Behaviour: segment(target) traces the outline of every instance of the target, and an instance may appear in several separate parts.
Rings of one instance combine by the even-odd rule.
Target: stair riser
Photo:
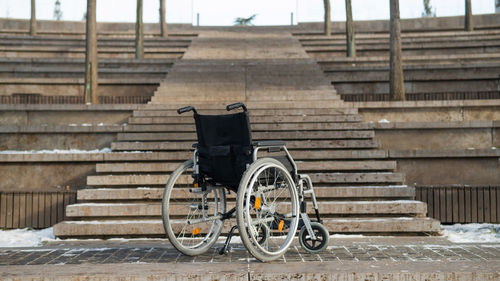
[[[380,215],[397,215],[410,214],[425,215],[427,211],[425,203],[405,203],[397,201],[393,203],[385,203],[369,202],[365,203],[335,202],[321,202],[319,205],[320,214],[325,216],[340,215],[365,215],[367,214],[375,216]],[[82,204],[68,206],[66,210],[66,216],[71,217],[83,217],[87,218],[96,217],[102,218],[107,217],[154,217],[161,218],[161,204],[125,204],[112,206],[104,204],[94,204],[90,205]],[[171,216],[178,216],[185,217],[190,211],[189,202],[172,204],[168,211]],[[288,203],[278,204],[279,211],[289,213],[291,210]],[[235,202],[227,202],[227,209],[229,210],[235,206]],[[314,210],[310,207],[307,212],[313,216]],[[213,209],[208,209],[209,213],[213,212]]]
[[[255,124],[251,125],[252,134],[257,134],[257,132],[275,131],[279,132],[281,131],[300,130],[309,131],[313,130],[318,131],[330,131],[361,130],[373,130],[373,124],[365,123],[353,123],[349,124],[339,123],[281,123],[279,124]],[[129,125],[123,128],[125,132],[190,132],[195,133],[196,129],[194,125],[179,125],[175,124],[167,125],[158,125],[155,124],[151,125]]]
[[[252,133],[253,140],[273,140],[277,139],[288,140],[313,139],[369,139],[374,137],[374,132],[370,130],[371,131],[319,131],[297,132],[258,132]],[[167,140],[174,141],[191,141],[195,142],[196,138],[196,134],[192,133],[119,133],[117,137],[119,141],[163,141]]]
[[[333,200],[337,199],[370,198],[415,198],[415,189],[410,187],[314,187],[315,192],[317,199],[329,199]],[[105,189],[83,189],[78,191],[77,198],[78,201],[90,201],[94,202],[105,201],[117,201],[124,200],[128,201],[133,200],[161,200],[163,196],[164,188],[159,188],[137,189],[133,188],[127,189],[107,188]],[[235,192],[232,192],[228,195],[226,195],[228,199],[234,200],[235,196]],[[178,195],[181,196],[186,197],[186,195]]]
[[[396,161],[363,161],[359,162],[349,161],[340,161],[336,162],[332,161],[322,161],[320,162],[297,162],[298,170],[301,171],[324,171],[328,170],[337,171],[346,171],[353,170],[360,171],[364,170],[369,171],[377,171],[394,170],[396,167]],[[181,163],[105,163],[96,165],[96,171],[99,173],[122,173],[126,172],[133,173],[162,172],[171,172]]]
[[[330,233],[393,233],[438,232],[440,229],[439,221],[423,218],[407,218],[400,220],[387,218],[381,219],[366,220],[346,219],[340,219],[325,219],[324,223],[327,227]],[[133,236],[151,236],[156,235],[161,236],[165,236],[163,225],[161,220],[156,220],[145,223],[130,223],[98,224],[86,224],[60,223],[54,227],[54,235],[58,237],[85,236],[94,236],[98,235],[114,237]],[[225,233],[234,223],[226,223]]]
[[[302,116],[254,116],[250,115],[250,120],[252,124],[279,123],[317,123],[340,122],[358,122],[362,121],[361,115],[336,115]],[[194,119],[190,116],[172,116],[170,117],[131,117],[129,120],[129,124],[194,124]]]
[[[387,152],[382,150],[312,150],[308,151],[302,150],[297,150],[290,153],[296,161],[305,160],[322,159],[327,160],[348,159],[346,160],[361,159],[387,159]],[[188,159],[192,159],[194,153],[187,151],[178,152],[173,151],[171,152],[154,152],[112,153],[104,153],[104,162],[112,162],[123,161],[132,162],[136,161],[140,162],[147,161],[185,161]],[[95,161],[102,161],[102,159],[100,158]]]
[[[200,107],[208,103],[217,103],[230,104],[238,100],[244,100],[244,85],[239,85],[240,87],[233,90],[228,90],[224,91],[220,89],[209,92],[210,91],[204,91],[201,95],[193,96],[191,91],[182,92],[178,93],[171,97],[159,97],[153,96],[149,104],[156,105],[168,103],[188,105],[192,105],[196,107]],[[299,108],[336,108],[349,107],[344,102],[334,97],[336,91],[332,90],[331,96],[311,101],[306,98],[306,95],[301,94],[291,97],[287,97],[282,100],[269,99],[263,100],[258,97],[246,99],[245,104],[251,108],[258,108],[267,109],[289,107],[290,105],[290,100],[293,100],[293,104]],[[190,96],[190,99],[180,98],[183,96]]]
[[[375,140],[366,139],[364,140],[314,140],[292,141],[287,141],[286,144],[287,149],[341,149],[358,149],[375,148],[379,147],[379,142]],[[142,150],[146,151],[165,150],[193,150],[192,145],[194,141],[183,141],[181,142],[115,142],[111,144],[112,150],[135,151]]]
[[[321,173],[311,173],[309,174],[314,184],[329,183],[335,184],[340,183],[374,183],[378,184],[385,183],[404,183],[404,174],[382,173],[378,174],[360,173],[348,173],[344,174],[328,173],[323,174]]]
[[[281,116],[285,117],[294,116],[305,116],[337,115],[342,116],[346,114],[357,114],[358,112],[357,108],[325,108],[307,109],[295,107],[294,109],[279,109],[275,108],[271,109],[256,109],[248,106],[250,120],[257,116]],[[148,110],[137,110],[133,112],[133,117],[180,117],[176,110],[181,107],[186,106],[185,104],[171,105],[162,104],[164,105],[147,105]],[[225,109],[226,104],[221,104],[210,107],[206,105],[198,107],[197,108],[200,114],[229,114]],[[192,114],[182,115],[183,116],[188,116],[192,120]]]
[[[389,173],[385,174],[355,173],[314,173],[309,174],[314,184],[322,183],[343,184],[356,183],[354,184],[367,183],[399,183],[403,182],[404,178],[402,174],[395,174]],[[118,175],[112,176],[87,176],[87,185],[92,186],[152,186],[165,185],[168,179],[169,175],[126,175],[122,176]],[[190,176],[186,175],[187,176],[182,175],[177,182],[179,184],[192,184],[193,180]]]

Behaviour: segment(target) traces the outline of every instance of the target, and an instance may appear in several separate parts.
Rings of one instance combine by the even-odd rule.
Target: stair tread
[[[94,236],[98,235],[105,236],[165,235],[161,219],[151,220],[128,220],[104,220],[82,221],[66,221],[59,223],[54,226],[54,235],[58,237],[85,236]],[[440,229],[439,221],[429,218],[407,217],[391,217],[389,218],[345,218],[339,219],[333,218],[324,220],[324,223],[328,228],[331,233],[346,233],[381,232],[385,233],[390,232],[438,232]]]
[[[392,186],[342,186],[330,187],[316,186],[314,187],[315,193],[318,199],[325,198],[351,198],[355,199],[357,197],[368,198],[375,197],[389,198],[393,197],[400,198],[413,198],[415,195],[415,188],[404,185],[396,185]],[[79,190],[77,196],[78,200],[97,202],[104,200],[108,201],[113,200],[161,200],[163,195],[164,188],[144,187],[140,188],[92,188]],[[234,198],[236,194],[232,193],[227,198]]]
[[[427,211],[425,203],[413,200],[393,200],[389,201],[335,201],[321,202],[319,205],[319,210],[322,215],[343,214],[343,215],[366,214],[374,215],[383,214],[420,214],[425,215]],[[83,217],[87,218],[94,217],[161,217],[161,202],[149,203],[81,203],[69,205],[66,210],[66,217]],[[189,210],[189,204],[184,202],[179,202],[177,207],[172,209],[171,214],[176,215],[188,214]],[[235,203],[232,201],[227,203],[227,208],[233,208]],[[314,214],[313,209],[309,208],[307,213]],[[286,205],[288,203],[281,203]]]

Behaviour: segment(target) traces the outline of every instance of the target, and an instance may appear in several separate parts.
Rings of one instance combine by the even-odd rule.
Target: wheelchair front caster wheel
[[[256,227],[258,232],[257,235],[259,236],[257,237],[259,245],[264,245],[267,241],[270,235],[271,231],[267,224],[261,224]]]
[[[325,226],[320,223],[316,222],[311,222],[311,227],[317,239],[312,239],[305,225],[300,229],[299,236],[299,242],[302,248],[306,251],[310,253],[317,253],[321,251],[327,247],[329,239],[329,233]]]

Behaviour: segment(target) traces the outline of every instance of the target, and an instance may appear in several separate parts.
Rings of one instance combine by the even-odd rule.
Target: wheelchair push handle
[[[182,114],[189,111],[193,111],[196,115],[197,113],[196,109],[192,106],[187,106],[185,107],[179,108],[177,111],[178,114]]]
[[[237,108],[242,107],[245,112],[247,112],[247,108],[246,107],[243,103],[239,102],[233,104],[227,105],[226,110],[229,111],[230,111]]]

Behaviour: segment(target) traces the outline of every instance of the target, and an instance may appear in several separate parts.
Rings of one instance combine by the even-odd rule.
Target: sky
[[[191,0],[166,0],[166,15],[168,23],[191,23],[196,25],[198,18],[200,25],[232,25],[236,17],[248,17],[256,13],[257,15],[253,23],[257,25],[287,25],[291,23],[317,21],[322,21],[323,13],[323,0]],[[106,22],[135,22],[136,0],[97,0],[97,21]],[[389,19],[389,0],[352,0],[353,10],[354,20]],[[30,18],[30,0],[0,0],[0,18]],[[451,16],[464,14],[464,0],[431,0],[431,5],[437,16]],[[62,20],[82,20],[86,9],[86,0],[60,0],[63,15]],[[423,0],[400,0],[400,8],[401,18],[411,18],[420,17],[423,10]],[[53,19],[53,15],[55,0],[36,0],[37,19]],[[144,22],[158,22],[159,0],[144,0]],[[472,6],[473,14],[495,13],[494,0],[472,0]],[[345,0],[331,0],[332,14],[332,21],[345,21]]]

